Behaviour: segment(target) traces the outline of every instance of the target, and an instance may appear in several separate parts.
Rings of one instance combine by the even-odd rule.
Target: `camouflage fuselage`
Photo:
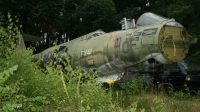
[[[170,21],[169,19],[161,24],[152,25],[148,26],[138,27],[134,29],[123,30],[107,33],[97,36],[91,36],[91,34],[88,34],[60,45],[58,46],[66,46],[67,50],[66,52],[70,55],[71,59],[71,64],[73,67],[80,66],[86,69],[94,69],[99,71],[99,73],[106,74],[111,74],[123,71],[123,68],[134,65],[135,64],[153,58],[157,61],[161,63],[168,63],[180,61],[184,58],[188,51],[189,45],[188,41],[189,41],[187,33],[182,27],[171,26],[167,26],[164,24]],[[48,54],[52,48],[48,48],[50,49],[45,50],[43,54]]]
[[[114,74],[119,74],[124,72],[124,68],[128,67],[132,67],[137,70],[138,66],[134,67],[136,65],[149,60],[153,59],[160,63],[164,64],[168,63],[177,62],[185,58],[186,54],[188,53],[189,45],[189,40],[188,35],[184,28],[177,25],[171,25],[170,21],[171,22],[175,21],[172,19],[168,19],[158,24],[139,26],[135,27],[137,28],[132,29],[116,31],[99,35],[95,36],[95,32],[85,35],[60,45],[58,46],[66,47],[65,52],[70,56],[71,62],[72,67],[76,67],[79,66],[83,69],[88,70],[94,70],[98,72],[100,76],[108,76]],[[35,56],[38,58],[43,56],[51,52],[52,48],[50,48]]]

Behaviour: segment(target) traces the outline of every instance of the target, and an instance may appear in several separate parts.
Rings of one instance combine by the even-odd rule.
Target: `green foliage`
[[[151,107],[151,111],[154,112],[165,112],[164,102],[163,104],[162,102],[159,98],[155,97],[153,100],[153,105],[155,106]]]
[[[140,108],[138,109],[145,108],[145,110],[151,110],[151,107],[152,101],[145,98],[141,98],[143,99],[138,100],[138,106],[136,107]]]
[[[118,24],[119,20],[117,20],[117,13],[114,4],[114,2],[110,0],[100,0],[102,1],[96,0],[82,0],[84,1],[79,1],[76,8],[75,13],[76,11],[76,19],[78,19],[78,23],[75,25],[73,30],[80,35],[77,36],[80,36],[96,30],[101,29],[106,32],[107,32],[118,29],[120,25]],[[79,19],[82,18],[82,21],[79,22]]]
[[[104,93],[101,84],[97,84],[96,81],[97,79],[96,74],[86,73],[88,72],[81,73],[78,68],[73,70],[69,62],[69,58],[66,54],[62,54],[61,58],[55,51],[53,56],[58,60],[54,61],[51,61],[45,64],[45,69],[41,68],[37,62],[33,62],[34,58],[32,55],[33,50],[29,49],[22,51],[17,48],[14,40],[18,38],[18,33],[15,33],[8,38],[5,37],[10,35],[8,33],[15,31],[15,27],[10,27],[5,33],[5,29],[1,28],[1,34],[5,34],[1,38],[4,38],[7,43],[1,43],[1,46],[4,46],[6,52],[8,49],[9,54],[2,53],[1,57],[0,74],[0,111],[63,111],[82,111],[109,110],[108,107],[111,103],[111,99],[110,95]],[[58,45],[54,48],[58,50]],[[3,57],[9,56],[9,58],[5,58]]]
[[[0,73],[0,83],[3,83],[7,80],[10,75],[12,75],[15,70],[17,70],[18,66],[19,65],[14,65],[14,66],[8,69],[9,70],[4,70],[4,71]]]
[[[0,33],[0,58],[5,58],[9,59],[11,55],[13,55],[14,52],[12,51],[15,50],[15,43],[18,36],[19,38],[19,28],[14,25],[12,21],[11,15],[9,14],[8,13],[8,17],[9,19],[8,24],[9,24],[6,29],[1,27],[0,30],[1,28]],[[18,21],[17,19],[16,21]]]
[[[187,99],[192,99],[193,98],[190,94],[190,92],[188,88],[184,91],[177,91],[172,94],[173,97],[180,100]]]
[[[165,110],[166,110],[163,102],[162,99],[161,99],[156,96],[157,97],[154,97],[152,101],[148,101],[150,100],[148,99],[143,98],[133,103],[127,108],[127,112],[134,112],[138,111],[143,112],[152,110],[150,111],[153,112],[165,112]]]
[[[197,38],[198,40],[196,44],[191,45],[190,49],[189,54],[190,57],[195,58],[198,60],[200,60],[200,51],[199,50],[200,46],[199,42],[200,44],[200,36],[199,38],[198,34],[193,34],[193,38]]]
[[[130,81],[125,83],[121,83],[120,86],[125,89],[126,87],[126,83],[127,83],[127,89],[129,93],[134,94],[138,94],[145,93],[145,83],[143,78],[138,76],[139,77],[136,77],[132,80]]]
[[[67,85],[65,90],[68,100],[71,104],[72,105],[76,107],[80,110],[84,111],[99,110],[104,110],[111,102],[111,97],[103,92],[103,88],[102,88],[100,83],[99,86],[96,82],[96,77],[94,73],[92,77],[91,75],[93,74],[85,73],[80,73],[78,69],[76,70],[72,70],[71,67],[68,66],[66,67],[67,71],[66,78],[67,82],[66,85]]]
[[[4,21],[4,17],[1,11],[0,14],[0,25],[1,27]]]

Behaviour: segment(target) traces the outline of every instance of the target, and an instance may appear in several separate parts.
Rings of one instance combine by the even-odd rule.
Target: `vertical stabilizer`
[[[17,48],[22,51],[26,50],[26,48],[23,37],[22,36],[21,34],[17,41]]]

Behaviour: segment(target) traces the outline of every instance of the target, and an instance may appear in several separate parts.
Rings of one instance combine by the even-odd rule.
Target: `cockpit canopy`
[[[149,13],[143,13],[145,14],[141,15],[137,21],[137,25],[136,23],[137,26],[149,25],[153,24],[157,24],[165,20],[170,20],[167,18],[165,18],[161,16],[148,12]]]

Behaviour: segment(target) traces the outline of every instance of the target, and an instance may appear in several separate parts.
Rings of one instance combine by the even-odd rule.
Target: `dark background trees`
[[[59,44],[67,41],[68,39],[71,40],[80,36],[96,30],[101,29],[106,32],[108,32],[120,29],[119,21],[124,17],[138,19],[139,16],[145,12],[152,12],[169,18],[173,18],[185,26],[191,36],[194,37],[199,38],[200,32],[200,12],[200,0],[150,0],[139,0],[135,1],[131,0],[71,0],[0,0],[0,11],[4,17],[10,12],[13,17],[17,16],[19,18],[19,22],[22,26],[22,32],[25,33],[38,36],[45,38],[46,41],[40,42],[32,42],[26,43],[28,47],[29,45],[36,46],[38,52],[53,45],[53,42],[57,42]],[[197,58],[200,53],[200,44],[196,44],[191,46],[190,55],[195,55]],[[5,25],[8,18],[4,18],[3,19]]]

